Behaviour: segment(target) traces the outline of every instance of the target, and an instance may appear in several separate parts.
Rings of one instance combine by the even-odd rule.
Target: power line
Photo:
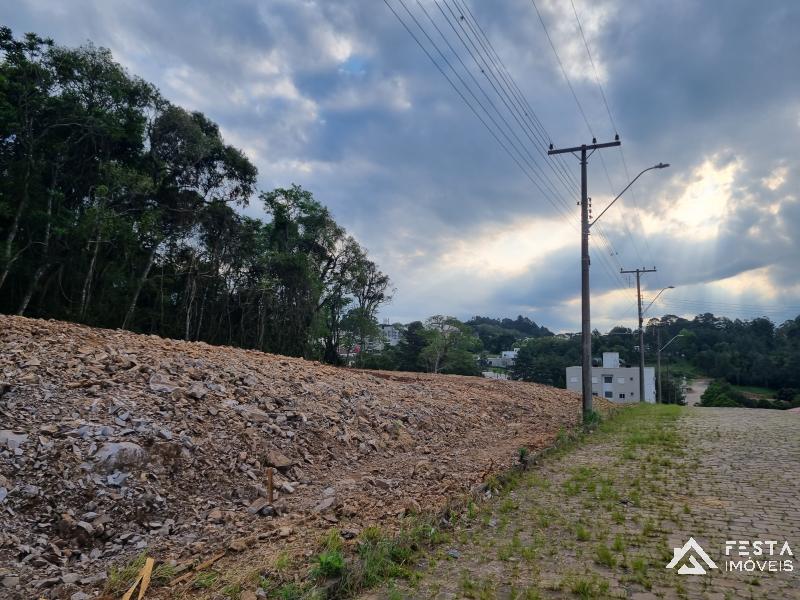
[[[494,129],[490,126],[447,73],[395,9],[389,4],[388,0],[383,1],[442,75],[463,101],[489,132],[492,136],[523,172],[526,176],[558,212],[571,223],[568,214],[564,214],[562,209],[552,200],[530,173],[523,165],[524,157],[521,162],[500,138]],[[433,48],[438,52],[442,59],[458,79],[460,83],[487,115],[503,136],[507,138],[489,112],[472,91],[438,46],[408,8],[403,0],[398,0],[419,29],[425,36]]]
[[[440,63],[406,21],[388,1],[383,1],[438,70],[503,149],[512,159],[545,198],[571,226],[577,228],[570,218],[568,205],[555,190],[553,182],[537,164],[536,159],[530,153],[509,122],[489,96],[485,89],[475,78],[445,35],[425,8],[419,3],[420,8],[468,76],[479,89],[491,109],[478,98],[470,85],[461,75],[442,49],[414,15],[403,0],[398,2],[443,62]],[[515,121],[521,126],[520,117],[512,108],[511,98],[496,78],[492,81],[487,74],[495,75],[486,58],[490,54],[483,55],[470,36],[469,41],[476,53],[469,52],[478,69],[482,61],[486,69],[481,69]],[[609,263],[609,259],[601,253],[599,263],[610,275],[612,281],[618,276],[616,271]],[[451,24],[450,25],[464,46],[470,52],[464,38],[470,35],[462,26],[463,39]],[[540,134],[546,131],[539,120]],[[446,16],[437,1],[437,6],[447,21]],[[570,188],[567,182],[563,182],[568,193]],[[505,127],[501,126],[494,114],[498,117]],[[617,254],[612,248],[608,255]],[[526,136],[538,147],[530,135]],[[446,68],[454,75],[455,79],[449,75]],[[447,4],[454,19],[456,18]],[[498,67],[493,63],[494,69]],[[480,57],[480,63],[476,55]],[[620,280],[624,287],[624,281]]]
[[[596,67],[588,44],[573,0],[570,0],[581,37],[592,67],[594,74],[602,99],[604,105],[610,121],[615,133],[618,134],[619,132],[611,111],[605,94],[602,85],[600,84],[599,75]],[[619,151],[622,151],[621,146]]]
[[[567,85],[592,138],[596,139],[595,135],[581,103],[576,93],[553,41],[550,35],[541,13],[536,4],[535,0],[530,0],[538,17],[540,23],[545,34]],[[640,262],[645,262],[626,221],[623,218],[623,227]],[[601,165],[605,173],[611,196],[614,196],[614,187],[606,163],[601,152],[600,157]]]
[[[551,138],[510,74],[474,15],[465,3],[462,9],[457,0],[453,0],[454,7],[461,13],[457,16],[446,0],[442,0],[456,23],[464,34],[463,38],[448,19],[438,0],[434,0],[443,16],[471,56],[477,67],[486,77],[495,92],[501,99],[518,124],[522,125],[521,120],[529,124],[532,115],[535,121],[533,129],[529,125],[528,130],[540,143],[544,143]],[[560,170],[556,169],[550,160],[546,162],[564,185],[568,193],[577,192],[577,186],[570,172],[565,167],[563,160],[559,155]],[[625,284],[615,268],[609,264],[609,259],[600,253],[602,267],[606,269],[612,280],[618,279],[624,289]],[[614,249],[608,236],[601,230],[602,239],[609,250],[608,254],[618,263],[617,253]],[[538,147],[536,141],[528,134],[528,139]],[[480,64],[476,58],[476,53],[482,59]],[[467,25],[469,31],[464,27],[463,22]],[[525,109],[526,104],[531,115]],[[465,39],[469,41],[469,47],[466,43]]]
[[[527,119],[527,121],[538,134],[537,138],[542,145],[542,149],[547,147],[552,141],[551,137],[547,132],[537,114],[521,91],[480,24],[465,2],[461,8],[458,0],[452,0],[460,14],[460,19],[456,17],[446,0],[443,1],[463,30],[462,22],[465,23],[489,60],[514,99],[519,109]],[[558,165],[560,174],[571,184],[571,191],[577,193],[579,189],[578,182],[566,167],[563,158],[559,157]],[[547,164],[554,169],[551,161],[547,160]]]
[[[518,136],[512,127],[492,100],[487,92],[465,64],[459,55],[425,8],[418,0],[417,3],[427,18],[472,80],[481,92],[495,112],[530,160],[528,164],[536,169],[542,181],[553,195],[558,198],[558,194],[552,181],[543,170],[536,158],[530,153],[522,139]],[[465,48],[472,58],[478,68],[485,74],[477,59],[453,25],[447,19],[446,15],[437,2],[440,11]],[[523,125],[510,108],[506,98],[498,91],[493,82],[489,80],[494,90],[518,124],[524,130]],[[536,145],[535,141],[528,135],[528,139]]]
[[[573,10],[580,35],[593,70],[595,80],[608,116],[615,133],[618,135],[619,131],[608,102],[589,46],[575,5],[574,0],[570,0]],[[643,222],[636,197],[636,193],[632,189],[631,196],[633,201],[636,214],[641,229],[643,230]],[[623,148],[620,145],[619,150],[627,183],[630,183],[630,176]],[[653,256],[646,236],[643,236],[647,251],[652,263]],[[657,272],[656,278],[660,286],[660,276]]]

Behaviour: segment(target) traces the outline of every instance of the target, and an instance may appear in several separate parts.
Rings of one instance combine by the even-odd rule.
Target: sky
[[[379,318],[407,322],[435,314],[528,317],[558,332],[580,329],[579,162],[571,155],[548,159],[545,143],[564,148],[620,136],[622,147],[600,150],[589,159],[588,186],[594,217],[641,170],[664,161],[670,168],[646,172],[592,229],[592,327],[636,326],[636,284],[619,269],[658,268],[641,277],[645,306],[668,285],[645,315],[714,313],[742,319],[767,316],[777,322],[800,315],[800,234],[800,3],[794,0],[656,1],[592,0],[527,0],[202,0],[19,0],[0,4],[0,21],[19,35],[30,30],[69,47],[91,42],[109,49],[129,71],[157,85],[165,97],[188,109],[201,111],[220,124],[225,140],[243,150],[258,167],[261,190],[297,183],[313,192],[391,278],[394,296]],[[260,217],[264,210],[255,197],[245,212]],[[435,65],[402,24],[406,24],[436,61]]]

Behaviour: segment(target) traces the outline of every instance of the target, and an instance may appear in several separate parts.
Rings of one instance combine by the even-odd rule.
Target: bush
[[[746,406],[755,407],[754,402],[748,399],[740,393],[734,390],[730,384],[724,380],[713,380],[702,396],[700,405],[707,407],[731,407]]]
[[[726,394],[719,394],[707,402],[703,401],[701,404],[702,406],[717,407],[739,407],[744,406],[741,404],[736,402],[736,401]]]

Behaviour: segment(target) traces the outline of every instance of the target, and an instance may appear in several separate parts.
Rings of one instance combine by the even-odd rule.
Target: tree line
[[[355,240],[308,191],[296,185],[258,193],[267,219],[248,218],[239,211],[256,196],[257,169],[241,151],[224,142],[218,125],[200,112],[186,110],[166,100],[154,86],[124,70],[108,50],[90,45],[68,49],[31,33],[16,39],[9,28],[0,28],[0,282],[0,312],[73,321],[104,327],[119,327],[169,337],[232,345],[337,362],[339,344],[344,334],[363,340],[375,330],[377,309],[391,298],[390,281]]]
[[[645,347],[648,365],[654,365],[659,342],[663,346],[675,336],[679,336],[662,352],[662,366],[665,372],[665,396],[675,396],[676,379],[698,373],[739,385],[767,387],[779,391],[784,389],[783,396],[792,396],[791,391],[800,389],[800,316],[777,325],[765,317],[750,320],[732,319],[705,313],[690,319],[669,315],[648,320],[645,330]],[[565,367],[581,363],[580,334],[535,338],[523,343],[512,374],[520,379],[565,387]],[[606,334],[593,332],[592,348],[594,356],[599,357],[604,352],[618,352],[624,363],[638,365],[637,335],[634,330],[616,326]]]
[[[662,401],[680,403],[684,396],[681,385],[684,378],[704,375],[737,385],[766,387],[776,391],[776,399],[790,401],[800,390],[800,316],[777,325],[765,317],[749,320],[731,319],[706,313],[690,319],[669,315],[649,320],[645,330],[646,363],[651,366],[655,365],[657,349],[676,337],[662,353]],[[392,370],[423,371],[469,375],[477,375],[486,368],[485,356],[519,347],[515,363],[507,372],[514,379],[536,382],[562,388],[566,387],[566,367],[581,364],[580,334],[556,334],[524,317],[497,319],[478,316],[464,322],[452,317],[438,315],[425,320],[394,326],[403,332],[401,344],[375,352],[366,352],[358,359],[359,366]],[[615,327],[606,333],[593,332],[592,348],[597,363],[604,352],[618,352],[623,363],[635,366],[639,361],[637,332],[629,328]],[[730,392],[727,386],[728,397],[745,406],[753,404]]]

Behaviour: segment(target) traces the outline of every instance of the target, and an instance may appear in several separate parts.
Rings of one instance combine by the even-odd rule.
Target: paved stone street
[[[626,598],[637,600],[664,598],[701,598],[711,600],[800,598],[800,415],[770,410],[657,407],[639,407],[612,421],[580,445],[545,458],[542,465],[525,474],[518,484],[477,509],[475,516],[454,533],[453,540],[438,551],[422,571],[422,579],[412,587],[406,583],[368,595],[372,598]],[[705,575],[678,575],[677,568],[690,562],[687,554],[672,571],[664,567],[673,557],[673,549],[684,545],[692,535],[717,565]],[[737,546],[725,557],[727,540],[776,541],[775,556],[739,556]],[[756,565],[772,559],[774,567],[791,558],[794,571],[761,572]],[[741,561],[754,560],[743,564],[750,572],[728,571],[728,560]],[[776,556],[786,540],[796,556]],[[692,554],[705,567],[700,555]]]

